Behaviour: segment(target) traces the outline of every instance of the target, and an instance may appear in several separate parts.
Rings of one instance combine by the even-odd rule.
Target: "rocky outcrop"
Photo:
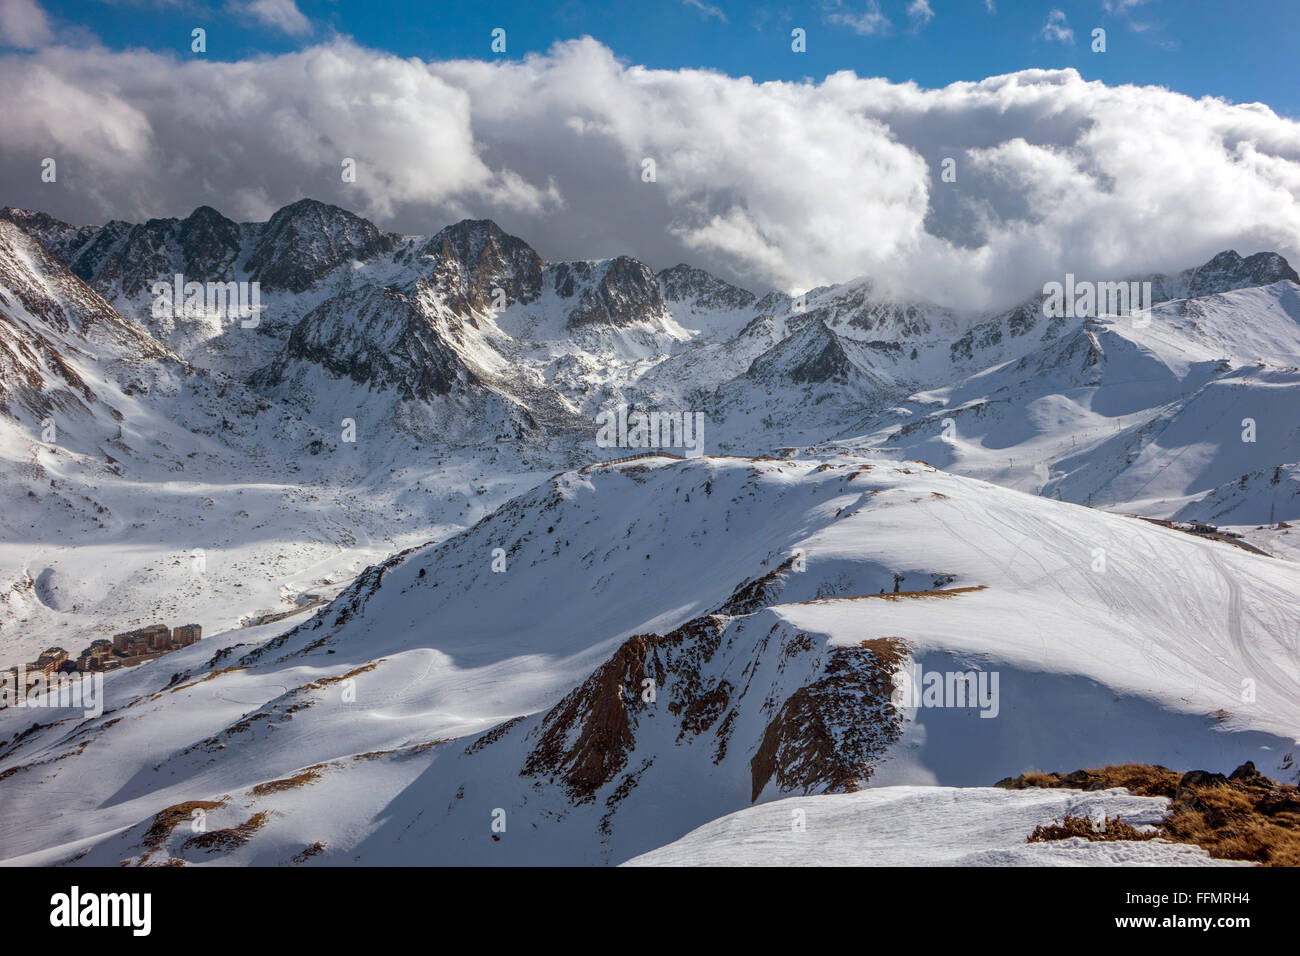
[[[463,316],[518,302],[527,303],[536,299],[542,288],[543,261],[539,255],[521,239],[506,233],[491,220],[464,220],[439,232],[420,247],[415,259],[429,261],[425,274],[432,286],[452,310]]]
[[[691,308],[710,311],[719,310],[743,310],[754,304],[757,298],[754,294],[724,281],[703,270],[684,264],[679,264],[656,274],[664,300],[683,304]]]
[[[664,300],[658,281],[648,266],[631,257],[622,256],[599,262],[582,262],[560,263],[551,268],[554,291],[562,298],[577,297],[577,303],[568,313],[566,327],[573,330],[594,326],[621,326],[664,319]]]
[[[309,199],[304,199],[279,209],[262,228],[246,264],[249,279],[261,282],[266,291],[285,290],[296,293],[303,292],[321,278],[339,266],[351,261],[363,261],[394,250],[396,238],[382,231],[372,223],[336,206]]]

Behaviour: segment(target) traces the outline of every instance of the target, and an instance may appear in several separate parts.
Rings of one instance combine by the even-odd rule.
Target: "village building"
[[[114,652],[123,657],[136,657],[157,650],[168,650],[171,645],[171,633],[166,625],[157,624],[114,635],[112,640]]]
[[[186,624],[170,628],[163,624],[154,624],[116,634],[111,639],[103,638],[95,640],[74,659],[61,647],[50,647],[34,662],[23,665],[24,682],[29,687],[43,676],[47,679],[57,672],[86,672],[114,670],[124,666],[133,666],[159,657],[173,650],[192,645],[202,638],[202,627],[198,624]],[[0,679],[8,680],[8,686],[17,686],[20,668],[12,667],[0,674]]]
[[[178,647],[190,646],[201,639],[202,629],[198,624],[179,625],[171,631],[171,637],[172,645]]]
[[[36,672],[41,673],[47,678],[59,670],[61,665],[68,660],[68,652],[60,647],[51,647],[42,653],[35,662],[27,665],[28,672]]]
[[[98,639],[80,653],[77,662],[77,671],[94,671],[106,669],[105,664],[111,660],[113,652],[113,641],[105,639]]]

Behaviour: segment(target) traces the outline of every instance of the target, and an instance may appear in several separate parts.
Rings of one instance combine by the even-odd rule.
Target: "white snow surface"
[[[1025,838],[1034,828],[1070,816],[1092,818],[1098,825],[1108,815],[1142,828],[1160,822],[1167,810],[1166,799],[1137,797],[1119,789],[1095,792],[896,786],[843,794],[788,798],[736,812],[702,826],[670,844],[627,861],[625,866],[1233,866],[1234,862],[1211,859],[1202,848],[1163,840],[1092,842],[1076,836],[1064,841],[1026,843]]]
[[[1300,549],[1285,522],[1300,519],[1300,285],[1286,280],[1251,285],[1228,254],[1213,271],[1161,279],[1168,300],[1138,317],[1048,321],[1035,298],[994,317],[880,300],[865,278],[791,297],[752,295],[683,265],[658,274],[628,258],[549,264],[488,222],[464,222],[433,237],[389,237],[344,211],[304,201],[267,224],[231,224],[238,242],[203,248],[219,278],[244,280],[284,265],[316,271],[301,291],[269,288],[259,329],[204,318],[154,320],[146,280],[178,270],[186,253],[166,220],[149,223],[141,246],[156,253],[82,283],[9,221],[0,228],[0,667],[148,623],[202,623],[201,644],[106,678],[106,713],[0,708],[0,829],[5,863],[590,863],[653,862],[797,862],[827,859],[832,831],[857,828],[880,863],[916,853],[916,862],[1200,863],[1200,851],[1155,843],[1022,846],[1024,834],[1077,799],[1155,818],[1157,804],[1122,795],[988,790],[1001,776],[1138,761],[1227,772],[1247,758],[1275,778],[1295,781],[1300,705]],[[755,776],[754,763],[783,707],[871,641],[898,641],[920,671],[998,675],[997,717],[973,707],[900,707],[894,734],[867,691],[841,702],[877,735],[853,760],[863,793],[820,793],[844,781]],[[538,760],[549,727],[570,747],[590,728],[560,713],[634,637],[692,629],[679,645],[657,703],[641,706],[625,673],[627,732],[591,793],[569,786],[572,764]],[[576,467],[626,451],[595,447],[594,413],[624,403],[706,413],[705,450],[761,455]],[[787,841],[763,835],[793,801],[839,823]],[[1266,554],[1142,521],[1132,515],[1214,522]],[[157,838],[158,813],[190,801],[207,802],[207,843],[188,824]],[[768,575],[769,592],[755,606],[730,606],[729,598]],[[828,735],[847,748],[853,727],[828,718]],[[250,627],[260,615],[302,609],[284,621]]]
[[[1293,624],[1300,618],[1300,567],[1227,544],[937,471],[922,464],[705,459],[655,459],[562,474],[446,542],[404,553],[371,570],[306,624],[272,639],[285,625],[231,632],[106,679],[107,710],[101,718],[11,708],[0,712],[0,741],[44,724],[0,753],[6,797],[0,815],[11,862],[159,860],[141,843],[159,811],[191,800],[222,801],[207,826],[225,829],[269,813],[249,840],[218,852],[167,844],[162,851],[195,863],[283,863],[319,842],[321,863],[619,863],[752,803],[751,761],[782,702],[821,676],[834,649],[886,637],[904,640],[922,669],[998,672],[1001,707],[992,720],[970,707],[903,709],[901,735],[865,763],[866,783],[978,787],[1031,769],[1064,770],[1128,761],[1228,771],[1248,758],[1274,777],[1292,778],[1300,677]],[[721,641],[691,680],[728,691],[736,718],[686,733],[667,705],[684,693],[685,676],[666,680],[656,705],[633,710],[627,760],[587,800],[573,797],[552,771],[527,772],[549,712],[633,634],[667,633],[722,606],[736,588],[773,570],[796,551],[806,555],[806,571],[783,573],[769,607],[720,615]],[[259,794],[256,785],[295,776],[307,767],[321,776],[302,786]],[[760,804],[791,795],[771,778],[757,793]],[[912,596],[882,596],[899,573]],[[495,547],[509,556],[505,573],[491,571]],[[1091,570],[1095,547],[1108,553],[1105,572]],[[1243,702],[1242,679],[1258,683],[1254,701]],[[497,809],[509,823],[505,835],[490,830]]]

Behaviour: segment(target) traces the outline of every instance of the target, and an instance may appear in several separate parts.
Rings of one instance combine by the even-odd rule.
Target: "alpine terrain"
[[[1149,765],[1247,780],[1276,826],[1300,825],[1300,539],[1289,533],[1300,514],[1300,275],[1272,250],[1228,250],[1174,274],[1107,277],[1143,293],[1126,309],[1055,307],[1049,292],[1028,285],[992,312],[891,299],[870,275],[801,294],[743,289],[686,263],[657,269],[632,257],[551,262],[489,220],[463,220],[426,235],[395,235],[339,207],[303,198],[261,222],[235,222],[207,205],[182,218],[81,226],[15,207],[0,214],[0,669],[53,661],[33,690],[0,708],[0,826],[5,864],[158,865],[861,863],[1103,865],[1280,862],[1266,850],[1215,850],[1169,823],[1200,776],[1160,791],[1114,785],[1098,768]],[[60,698],[55,677],[91,645],[143,627],[198,623],[202,637],[70,675],[102,682],[97,700]],[[1054,820],[1120,818],[1137,829],[1132,839],[1027,839]],[[1032,775],[1090,770],[1055,787]]]

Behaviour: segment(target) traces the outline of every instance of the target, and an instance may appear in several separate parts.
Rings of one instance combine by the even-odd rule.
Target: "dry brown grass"
[[[176,827],[190,820],[194,810],[208,811],[217,809],[224,805],[224,801],[189,801],[166,808],[155,815],[153,823],[141,841],[142,845],[151,850],[157,849],[168,839]]]
[[[800,602],[791,602],[791,606],[818,605],[841,601],[882,600],[894,601],[903,600],[915,600],[927,598],[950,598],[956,595],[981,591],[987,589],[986,585],[942,589],[930,589],[910,591],[889,592],[876,594],[858,595],[818,599]]]
[[[1228,776],[1196,770],[1181,774],[1158,765],[1128,764],[1062,774],[1031,773],[1001,781],[996,785],[1005,789],[1054,788],[1093,790],[1121,787],[1137,795],[1170,798],[1170,813],[1159,825],[1155,835],[1176,842],[1200,845],[1215,859],[1251,861],[1267,866],[1300,866],[1300,788],[1275,781],[1259,773],[1249,761]],[[1060,824],[1035,829],[1029,842],[1088,835],[1075,831],[1081,825],[1068,819]],[[1119,835],[1105,839],[1126,839]]]
[[[251,793],[255,796],[263,796],[297,788],[308,784],[320,778],[321,774],[316,769],[308,768],[293,776],[259,784],[253,787]]]
[[[350,679],[373,670],[387,659],[381,658],[364,665],[360,666],[340,676],[321,678],[305,685],[298,689],[315,690]]]
[[[1031,843],[1063,840],[1075,837],[1081,837],[1092,842],[1135,841],[1150,840],[1159,834],[1152,831],[1140,831],[1132,825],[1124,822],[1120,816],[1112,818],[1108,816],[1099,824],[1088,818],[1067,814],[1060,822],[1054,821],[1050,824],[1037,826],[1026,841]]]
[[[1267,866],[1300,866],[1300,788],[1276,784],[1261,775],[1256,775],[1258,780],[1268,781],[1271,786],[1231,779],[1225,784],[1214,782],[1180,791],[1172,805],[1173,811],[1161,828],[1171,840],[1204,846],[1217,859],[1254,861]]]
[[[1139,796],[1156,796],[1172,798],[1177,791],[1181,774],[1158,765],[1126,764],[1076,771],[1068,774],[1031,772],[1016,778],[1006,778],[995,785],[1007,789],[1046,788],[1061,788],[1092,791],[1122,787]]]
[[[246,844],[252,835],[262,827],[268,818],[268,813],[260,812],[255,814],[238,826],[199,834],[188,839],[181,847],[182,852],[188,850],[202,850],[206,852],[225,852],[236,849]]]
[[[191,688],[226,674],[247,669],[242,666],[233,666],[212,671],[200,679],[184,684],[179,685],[171,689],[172,693]]]
[[[325,850],[326,844],[318,841],[307,847],[299,853],[290,858],[293,863],[300,864],[304,863],[309,859],[319,854]]]

